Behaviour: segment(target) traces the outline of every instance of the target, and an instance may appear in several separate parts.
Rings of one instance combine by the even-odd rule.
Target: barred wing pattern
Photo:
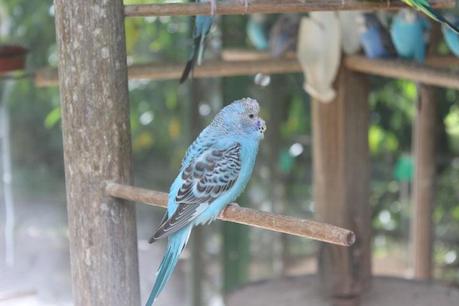
[[[241,146],[238,142],[225,149],[209,149],[198,156],[182,172],[182,177],[183,183],[178,192],[176,197],[177,209],[171,217],[163,222],[159,228],[150,240],[151,242],[168,236],[187,225],[206,209],[219,197],[230,189],[234,184],[239,176],[241,168],[240,154]]]
[[[208,137],[203,131],[198,137],[190,146],[186,152],[185,155],[182,160],[181,167],[181,171],[187,165],[192,163],[195,158],[200,156],[206,151],[211,148],[211,146],[215,143],[215,139],[212,137]]]

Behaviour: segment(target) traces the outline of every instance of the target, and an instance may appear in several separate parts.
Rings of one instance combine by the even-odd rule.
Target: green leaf
[[[60,106],[56,107],[48,113],[45,119],[44,124],[46,128],[50,129],[53,127],[60,121],[61,117],[60,110]]]

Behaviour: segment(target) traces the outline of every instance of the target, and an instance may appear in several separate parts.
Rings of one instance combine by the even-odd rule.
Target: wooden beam
[[[455,89],[459,89],[459,72],[447,68],[435,67],[431,67],[421,64],[409,61],[389,59],[369,59],[363,56],[357,56],[346,56],[344,63],[347,68],[354,71],[379,76],[400,79],[406,79],[428,85],[451,88]]]
[[[426,65],[396,59],[384,60],[374,60],[361,56],[347,56],[344,61],[345,65],[348,69],[362,73],[385,77],[410,80],[434,86],[459,89],[459,70],[451,69],[459,66],[459,59],[451,57],[437,57],[427,58]],[[258,73],[271,74],[296,73],[302,71],[295,54],[291,53],[281,59],[274,59],[266,52],[242,50],[223,50],[222,55],[223,61],[209,61],[195,68],[193,76],[197,78],[224,77],[247,75],[254,75]],[[128,69],[129,80],[147,79],[152,80],[172,80],[179,79],[184,68],[183,64],[172,63],[170,64],[149,63],[132,65]],[[35,74],[35,84],[40,87],[57,85],[58,77],[57,70],[50,68],[39,69]]]
[[[272,74],[292,73],[301,71],[301,67],[296,59],[279,59],[277,60],[269,59],[264,60],[250,61],[245,60],[228,62],[224,61],[210,61],[205,63],[201,66],[196,67],[193,72],[193,77],[198,78],[223,77],[246,75],[256,75],[257,73]],[[152,63],[150,64],[142,64],[132,65],[128,70],[129,80],[136,80],[145,79],[154,80],[175,80],[180,78],[184,68],[184,64],[160,64]],[[49,69],[38,70],[35,76],[35,84],[40,87],[45,86],[53,86],[57,85],[57,71]]]
[[[59,58],[60,93],[68,216],[68,225],[74,306],[97,306],[104,305],[117,306],[140,305],[140,299],[135,212],[135,207],[122,200],[105,196],[100,184],[106,180],[115,180],[127,184],[131,183],[131,149],[129,115],[129,105],[123,7],[122,0],[104,1],[77,1],[55,0],[56,27]]]
[[[233,222],[259,228],[298,236],[313,239],[343,246],[349,246],[354,243],[355,237],[354,232],[336,226],[315,221],[280,215],[241,207],[237,203],[232,203],[226,207],[220,215],[219,219],[225,221]],[[107,182],[105,188],[106,195],[117,198],[119,198],[165,208],[167,207],[168,197],[167,193],[150,190],[111,182]]]
[[[458,69],[459,67],[459,58],[455,56],[451,55],[447,56],[439,56],[431,55],[426,58],[426,64],[433,67],[437,67],[451,69]]]
[[[324,281],[323,286],[326,295],[334,301],[332,305],[358,305],[360,296],[368,286],[371,274],[371,223],[369,201],[369,180],[368,119],[369,115],[368,102],[368,85],[365,76],[351,71],[342,66],[338,75],[336,83],[337,96],[330,104],[314,100],[312,104],[313,139],[313,179],[315,208],[317,220],[352,229],[356,234],[356,243],[350,248],[343,248],[336,246],[323,244],[318,255],[320,273]]]
[[[228,48],[221,51],[221,59],[224,61],[248,61],[269,60],[279,60],[274,58],[269,52],[263,51],[254,50],[250,49]],[[282,59],[297,60],[296,52],[290,51],[285,54],[285,55],[281,57]]]
[[[268,14],[285,13],[302,13],[314,11],[365,10],[393,10],[407,7],[404,3],[398,0],[393,1],[377,0],[310,0],[306,1],[298,0],[250,0],[247,8],[243,5],[235,3],[231,0],[226,2],[217,4],[216,14],[221,15],[234,15],[260,13]],[[210,3],[168,3],[154,4],[150,4],[125,5],[125,15],[128,17],[151,16],[179,16],[210,15]],[[452,8],[455,4],[455,0],[430,0],[429,3],[435,8]]]
[[[420,85],[419,102],[416,108],[416,115],[414,127],[414,140],[415,172],[413,184],[413,209],[411,226],[412,246],[412,253],[414,265],[414,278],[426,280],[431,279],[432,275],[433,229],[432,215],[434,203],[434,189],[436,162],[435,163],[436,131],[436,122],[437,102],[436,93],[437,89],[430,86]]]

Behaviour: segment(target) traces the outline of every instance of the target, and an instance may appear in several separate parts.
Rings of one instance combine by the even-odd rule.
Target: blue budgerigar
[[[395,50],[391,40],[390,35],[388,31],[374,13],[364,13],[358,21],[359,24],[360,40],[363,50],[365,54],[368,58],[385,58],[390,57],[395,55]]]
[[[448,47],[455,56],[459,57],[459,34],[453,31],[450,27],[446,25],[442,25],[442,30],[444,38]],[[450,22],[458,27],[459,27],[459,16],[446,16],[446,18],[451,21]]]
[[[270,30],[269,37],[269,44],[270,52],[273,57],[280,57],[286,54],[287,52],[296,50],[297,43],[298,37],[298,32],[301,19],[301,14],[282,14],[276,21]]]
[[[167,250],[159,267],[154,285],[146,305],[151,306],[154,302],[170,277],[187,242],[193,227],[199,225],[206,224],[216,219],[225,206],[237,198],[248,182],[254,166],[260,142],[266,129],[265,121],[259,117],[259,104],[255,99],[246,98],[236,101],[225,107],[219,112],[211,123],[199,135],[189,148],[182,162],[181,168],[169,191],[167,212],[162,223],[150,240],[150,243],[162,238],[168,238]]]
[[[268,48],[268,35],[266,27],[266,16],[262,14],[255,14],[251,15],[247,24],[247,30],[246,28],[247,35],[250,41],[254,46],[258,50],[264,50]]]
[[[193,69],[195,64],[201,65],[207,36],[212,26],[214,18],[213,16],[200,16],[195,16],[195,22],[193,34],[193,44],[190,56],[185,67],[181,77],[180,82],[181,83],[185,82],[188,77],[190,73]]]
[[[425,58],[427,41],[427,36],[429,25],[426,19],[414,11],[407,9],[403,9],[398,12],[393,19],[390,30],[391,36],[398,55],[403,58],[414,59],[419,62],[424,62]]]
[[[443,25],[448,27],[453,31],[459,34],[459,28],[453,23],[452,23],[446,18],[438,11],[434,9],[433,9],[428,0],[402,0],[403,2],[412,7],[423,13],[430,18],[442,24]]]

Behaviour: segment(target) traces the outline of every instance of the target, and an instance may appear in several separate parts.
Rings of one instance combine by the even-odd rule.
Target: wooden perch
[[[269,52],[250,49],[236,48],[228,48],[221,51],[221,59],[224,61],[249,61],[270,60],[276,60]],[[296,52],[290,51],[281,57],[281,59],[297,60]]]
[[[207,62],[202,65],[195,68],[193,72],[193,77],[197,78],[214,77],[222,77],[248,75],[254,75],[258,73],[273,74],[298,72],[302,71],[297,59],[269,59],[265,59],[253,61],[244,60],[238,61],[217,61]],[[171,80],[180,78],[184,68],[184,64],[160,64],[152,63],[150,64],[141,64],[133,65],[128,68],[128,75],[130,80],[148,79],[151,80]],[[58,77],[56,69],[44,69],[36,72],[35,77],[35,84],[40,87],[47,86],[58,86]]]
[[[301,0],[251,0],[247,8],[243,5],[238,4],[233,0],[225,2],[217,4],[216,14],[221,15],[231,15],[242,14],[263,13],[267,14],[276,13],[301,13],[315,11],[363,10],[392,10],[408,7],[400,1],[372,0],[309,0],[305,1]],[[131,17],[138,16],[165,16],[206,15],[210,14],[210,3],[166,3],[152,4],[147,4],[125,5],[125,16]],[[435,8],[449,8],[454,7],[456,1],[452,0],[430,0],[429,3]]]
[[[374,60],[358,55],[344,57],[344,63],[347,68],[354,71],[385,77],[410,80],[429,85],[459,89],[459,71],[454,69],[459,67],[459,59],[452,57],[434,57],[426,59],[426,64],[420,64],[410,61],[395,59]],[[294,53],[289,53],[284,58],[272,59],[268,53],[249,50],[228,49],[222,51],[222,61],[209,61],[195,68],[193,74],[195,78],[238,76],[247,75],[254,75],[258,73],[269,74],[295,73],[302,71]],[[151,80],[168,80],[179,79],[184,67],[184,63],[149,63],[147,64],[138,64],[128,67],[128,75],[130,80],[146,79]],[[37,86],[56,86],[58,81],[57,70],[47,68],[36,71],[35,76],[35,82]]]
[[[426,58],[426,64],[434,67],[438,67],[452,69],[458,69],[459,67],[459,58],[453,55],[448,55],[450,56],[430,56]]]
[[[399,79],[405,79],[429,85],[450,88],[459,89],[459,72],[447,68],[437,67],[433,67],[409,61],[389,59],[369,59],[363,56],[349,56],[345,58],[344,63],[347,68],[351,70],[367,74]]]
[[[219,217],[220,220],[238,223],[264,229],[312,239],[343,246],[351,246],[355,241],[355,235],[352,231],[332,225],[309,220],[275,214],[241,207],[233,202],[225,208]],[[123,185],[111,182],[106,182],[105,191],[107,195],[114,197],[147,204],[152,206],[167,207],[168,194],[164,193],[126,185]]]

